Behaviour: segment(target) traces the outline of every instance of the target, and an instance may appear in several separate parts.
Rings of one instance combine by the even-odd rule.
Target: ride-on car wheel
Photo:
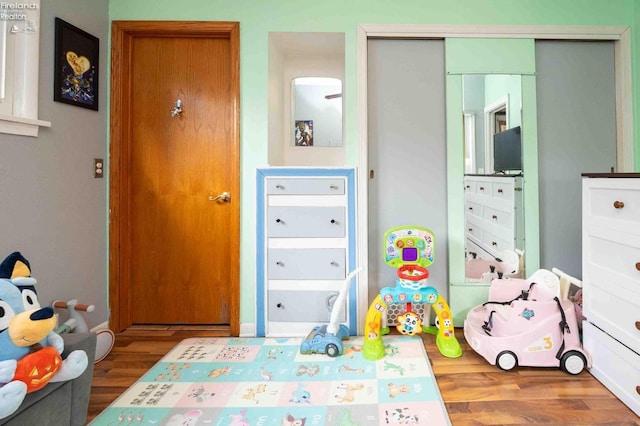
[[[517,357],[513,352],[509,351],[502,351],[497,355],[496,360],[496,365],[503,370],[508,371],[514,368],[517,364]]]
[[[334,344],[328,344],[326,347],[326,354],[331,357],[335,357],[339,355],[339,351],[338,347]]]
[[[576,375],[582,372],[586,366],[586,362],[585,358],[583,354],[577,351],[567,351],[562,357],[560,362],[560,366],[561,370],[569,374]]]

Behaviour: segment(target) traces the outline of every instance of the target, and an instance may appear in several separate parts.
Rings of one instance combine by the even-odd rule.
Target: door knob
[[[214,197],[213,196],[209,196],[208,200],[210,201],[214,201],[221,200],[224,202],[229,202],[231,199],[230,193],[225,191],[225,192],[222,193]]]

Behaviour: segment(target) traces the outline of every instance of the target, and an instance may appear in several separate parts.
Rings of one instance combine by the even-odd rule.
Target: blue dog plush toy
[[[5,259],[0,266],[0,419],[10,416],[21,404],[26,394],[40,389],[50,382],[57,382],[71,380],[81,375],[85,370],[88,364],[87,354],[80,350],[72,351],[64,361],[60,358],[65,346],[62,337],[53,332],[58,322],[51,307],[40,307],[35,288],[36,280],[30,276],[30,264],[19,252],[14,252]]]

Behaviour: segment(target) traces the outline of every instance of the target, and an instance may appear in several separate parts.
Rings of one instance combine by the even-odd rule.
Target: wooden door
[[[237,335],[239,330],[239,114],[238,43],[238,23],[170,22],[117,22],[113,22],[111,129],[110,304],[113,328],[120,330],[135,324],[166,324],[173,325],[230,324],[232,334]],[[229,193],[229,199],[215,197],[224,193]]]

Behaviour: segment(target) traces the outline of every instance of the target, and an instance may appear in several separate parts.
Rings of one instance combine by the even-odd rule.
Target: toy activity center
[[[455,337],[453,320],[448,304],[435,288],[427,285],[429,273],[427,267],[434,263],[435,237],[429,229],[422,227],[397,227],[386,232],[384,236],[384,254],[386,264],[397,269],[396,287],[384,287],[372,302],[365,319],[363,353],[366,359],[378,359],[384,357],[384,346],[381,335],[390,333],[388,327],[383,327],[386,308],[391,304],[401,304],[406,306],[406,312],[398,316],[397,330],[402,334],[413,335],[423,332],[434,332],[428,325],[428,318],[422,318],[412,310],[412,303],[427,303],[433,307],[437,318],[437,332],[436,344],[442,354],[453,358],[461,356],[462,350]]]

